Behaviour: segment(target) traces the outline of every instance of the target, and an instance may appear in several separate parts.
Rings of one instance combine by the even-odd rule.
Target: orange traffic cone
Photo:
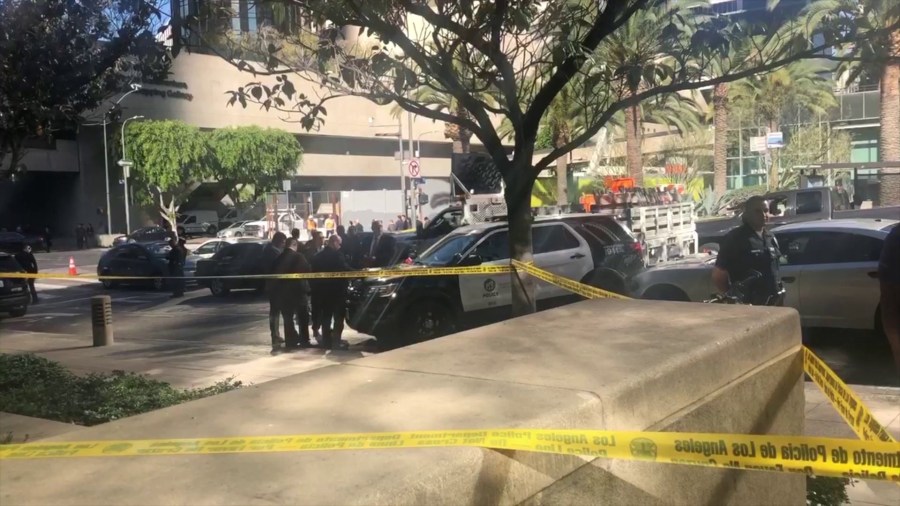
[[[70,256],[68,270],[68,274],[71,276],[76,276],[78,275],[76,265],[75,267],[74,257]]]

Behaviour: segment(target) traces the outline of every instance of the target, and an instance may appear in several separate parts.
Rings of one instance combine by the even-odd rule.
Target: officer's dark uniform
[[[731,283],[741,282],[749,277],[752,271],[758,271],[763,276],[747,284],[744,289],[744,302],[756,305],[765,305],[771,296],[776,295],[779,291],[780,284],[779,273],[779,261],[780,253],[777,242],[772,234],[764,229],[761,236],[746,223],[728,232],[720,244],[720,250],[716,260],[716,266],[727,271],[729,275]]]
[[[169,281],[171,281],[174,297],[181,297],[184,293],[184,266],[186,255],[186,249],[179,241],[168,253],[168,262],[169,274],[174,278]]]
[[[312,286],[314,300],[318,299],[320,306],[320,314],[322,329],[323,347],[327,349],[341,346],[341,339],[346,311],[347,279],[337,278],[327,278],[325,279],[316,279]],[[312,268],[313,272],[339,272],[352,270],[341,252],[327,246],[313,257]]]
[[[24,247],[14,255],[17,262],[24,268],[27,273],[34,274],[38,274],[38,265],[35,257],[28,247]],[[38,302],[38,298],[35,286],[35,278],[28,278],[27,282],[33,304]]]

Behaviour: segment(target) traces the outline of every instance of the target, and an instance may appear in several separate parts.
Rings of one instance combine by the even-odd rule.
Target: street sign
[[[292,182],[289,178],[288,180],[284,180],[282,181],[283,191],[287,192],[291,191],[292,183]]]
[[[408,168],[409,175],[415,178],[415,177],[419,177],[420,171],[420,167],[418,159],[413,159],[409,161]]]
[[[763,136],[757,137],[750,137],[750,150],[753,152],[763,152],[767,150],[766,143],[767,145],[767,138]]]
[[[768,132],[766,138],[766,144],[767,148],[772,149],[776,149],[783,148],[784,146],[783,132]]]

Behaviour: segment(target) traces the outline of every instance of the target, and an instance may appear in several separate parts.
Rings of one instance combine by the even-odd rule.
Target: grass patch
[[[17,355],[0,354],[0,411],[82,425],[91,426],[143,413],[240,388],[242,383],[229,378],[209,387],[183,390],[174,388],[166,383],[137,374],[117,371],[107,374],[74,375],[58,363],[31,354]]]

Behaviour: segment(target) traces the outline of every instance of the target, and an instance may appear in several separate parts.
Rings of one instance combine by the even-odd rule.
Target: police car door
[[[589,247],[585,240],[573,231],[565,223],[555,222],[535,225],[532,230],[532,249],[536,266],[553,274],[576,281],[580,281],[593,269],[593,261]],[[538,282],[536,286],[536,300],[542,300],[569,295],[569,291],[545,282]]]
[[[461,301],[466,318],[472,318],[488,320],[498,320],[509,316],[508,307],[511,303],[510,274],[486,274],[462,275],[458,276]],[[478,255],[482,258],[482,265],[509,265],[509,252],[508,231],[504,229],[499,229],[491,232],[481,239],[470,253]]]

